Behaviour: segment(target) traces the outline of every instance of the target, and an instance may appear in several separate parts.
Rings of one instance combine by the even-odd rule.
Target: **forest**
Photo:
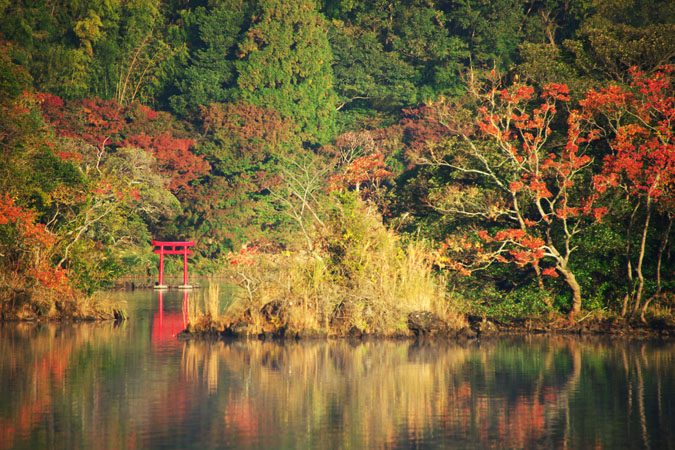
[[[151,240],[196,240],[190,263],[201,275],[228,274],[238,285],[238,314],[263,329],[276,320],[300,328],[330,329],[337,334],[358,330],[391,333],[401,329],[409,312],[427,310],[459,320],[467,314],[505,318],[602,315],[641,321],[671,320],[675,289],[675,260],[672,243],[675,195],[674,101],[675,5],[672,0],[371,0],[0,0],[0,318],[7,319],[86,317],[96,313],[92,295],[110,288],[123,275],[155,276],[158,267]]]

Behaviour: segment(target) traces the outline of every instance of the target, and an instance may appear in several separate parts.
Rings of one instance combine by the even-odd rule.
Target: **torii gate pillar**
[[[188,249],[196,243],[192,241],[174,242],[156,241],[152,240],[153,246],[160,248],[154,250],[155,253],[160,255],[159,270],[159,281],[157,285],[155,285],[155,289],[166,289],[169,287],[163,284],[164,255],[173,254],[179,254],[183,255],[184,270],[183,285],[178,286],[179,289],[190,289],[193,287],[188,284],[187,273],[187,255],[192,254],[192,251]]]

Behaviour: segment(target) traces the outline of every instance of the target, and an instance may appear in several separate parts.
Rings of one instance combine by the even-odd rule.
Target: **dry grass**
[[[219,283],[213,279],[208,279],[208,288],[197,291],[192,291],[188,293],[187,309],[189,326],[190,329],[197,329],[203,331],[214,331],[229,326],[229,322],[226,316],[221,314],[221,304],[220,300],[221,296],[220,287]]]
[[[106,320],[116,318],[126,318],[125,306],[111,301],[106,297],[99,295],[89,296],[67,285],[57,288],[48,288],[23,275],[8,272],[0,274],[0,318],[24,321],[46,320],[50,321],[67,319],[72,320]]]

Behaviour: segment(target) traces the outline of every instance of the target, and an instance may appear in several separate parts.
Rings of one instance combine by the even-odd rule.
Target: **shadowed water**
[[[175,336],[185,322],[182,293],[164,293],[161,314],[156,291],[125,294],[132,317],[125,323],[54,325],[4,324],[0,326],[0,450],[11,448],[609,448],[675,449],[675,347],[673,343],[610,341],[567,338],[513,338],[459,345],[452,342],[368,341],[245,342],[179,342]]]

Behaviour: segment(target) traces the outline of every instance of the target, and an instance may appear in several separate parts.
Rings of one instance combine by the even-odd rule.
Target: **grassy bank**
[[[112,303],[103,295],[88,295],[78,290],[74,289],[66,283],[60,283],[56,286],[42,283],[32,278],[13,273],[0,273],[0,320],[42,321],[65,320],[120,320],[126,318],[126,311],[118,305]]]
[[[325,214],[325,220],[314,225],[310,248],[273,254],[263,254],[255,247],[248,247],[228,256],[229,274],[238,286],[233,302],[222,315],[216,313],[217,307],[207,307],[191,321],[190,331],[230,332],[239,335],[315,335],[338,336],[370,334],[384,336],[402,336],[411,334],[408,324],[410,313],[426,311],[444,323],[448,329],[459,330],[466,326],[466,321],[446,295],[444,278],[433,270],[433,254],[425,242],[413,240],[404,243],[398,235],[384,226],[379,215],[373,207],[351,195],[337,196]],[[205,295],[214,299],[203,303],[213,305],[219,294],[212,292]]]

